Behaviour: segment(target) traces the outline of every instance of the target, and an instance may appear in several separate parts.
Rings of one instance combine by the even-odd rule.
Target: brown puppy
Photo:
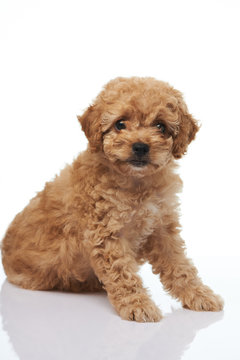
[[[180,300],[184,307],[194,310],[218,311],[224,307],[220,297],[214,294],[211,289],[203,285],[192,262],[186,258],[184,243],[180,236],[180,227],[178,217],[178,199],[176,195],[181,189],[181,181],[176,172],[176,159],[181,158],[198,130],[198,124],[189,113],[180,92],[163,82],[150,78],[117,78],[107,84],[94,102],[79,119],[83,129],[89,141],[89,148],[76,159],[71,166],[67,166],[54,181],[46,183],[45,187],[14,220],[8,230],[2,244],[3,265],[9,281],[24,288],[31,289],[57,289],[71,291],[93,291],[105,289],[112,304],[123,319],[141,321],[159,321],[161,317],[160,311],[149,297],[137,273],[139,264],[149,261],[155,274],[159,274],[165,289],[174,297]]]

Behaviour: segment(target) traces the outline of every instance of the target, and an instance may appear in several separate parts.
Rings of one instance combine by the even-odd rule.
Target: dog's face
[[[150,78],[118,78],[108,83],[93,103],[79,119],[83,129],[89,141],[91,152],[103,152],[105,157],[115,169],[123,174],[140,177],[151,174],[159,170],[173,158],[180,158],[186,151],[188,144],[193,140],[198,129],[197,123],[188,112],[187,107],[184,102],[181,93],[163,82]]]

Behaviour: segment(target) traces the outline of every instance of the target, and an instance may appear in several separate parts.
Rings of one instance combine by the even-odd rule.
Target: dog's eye
[[[125,129],[126,129],[126,124],[125,126],[124,120],[121,119],[119,120],[115,123],[115,128],[120,131],[120,130]]]
[[[160,122],[156,124],[156,126],[161,132],[162,133],[164,134],[166,131],[166,127],[162,122],[161,124]]]

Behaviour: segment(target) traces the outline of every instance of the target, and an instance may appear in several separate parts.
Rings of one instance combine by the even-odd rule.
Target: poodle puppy
[[[199,128],[197,122],[189,112],[180,92],[164,82],[149,78],[115,78],[105,86],[92,105],[78,119],[89,142],[87,150],[79,155],[73,163],[65,168],[53,181],[46,183],[45,188],[34,197],[22,212],[18,213],[7,231],[2,243],[2,261],[9,282],[27,289],[47,290],[54,289],[77,292],[106,290],[110,301],[122,319],[133,320],[140,322],[152,322],[161,320],[161,312],[150,298],[138,274],[139,265],[147,261],[152,265],[153,274],[159,274],[163,287],[186,308],[198,311],[220,311],[223,307],[222,299],[202,283],[192,262],[185,256],[185,245],[180,236],[177,193],[181,190],[182,183],[176,171],[176,160],[182,157]]]

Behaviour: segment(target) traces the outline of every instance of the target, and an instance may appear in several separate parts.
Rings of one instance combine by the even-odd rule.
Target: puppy
[[[199,311],[220,311],[223,307],[223,300],[208,287],[202,283],[193,264],[185,255],[185,245],[180,236],[177,193],[181,190],[182,183],[176,172],[176,160],[182,157],[199,128],[197,122],[189,113],[181,93],[166,83],[152,78],[118,78],[109,82],[84,114],[78,118],[89,142],[88,149],[79,155],[72,165],[66,167],[53,181],[46,183],[44,190],[38,193],[23,211],[17,215],[8,229],[2,244],[2,256],[4,269],[10,282],[26,289],[48,290],[53,289],[78,292],[106,290],[110,301],[122,319],[133,320],[140,322],[161,320],[161,312],[149,297],[138,274],[139,265],[147,261],[151,264],[154,274],[159,274],[164,288],[186,308]]]

